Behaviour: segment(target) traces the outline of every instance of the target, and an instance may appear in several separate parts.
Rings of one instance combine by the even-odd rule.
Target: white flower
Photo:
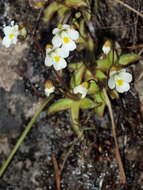
[[[63,50],[72,51],[75,49],[76,49],[76,45],[75,41],[79,38],[79,32],[74,29],[69,26],[71,25],[66,25],[68,24],[60,26],[60,28],[56,28],[53,30],[53,34],[55,34],[55,35],[52,40],[52,43],[54,47],[61,47]]]
[[[53,29],[52,33],[55,34],[53,35],[59,34],[63,31],[67,31],[68,28],[69,30],[70,26],[70,25],[65,24],[61,25],[63,24],[59,24],[57,28]]]
[[[77,86],[73,89],[73,93],[76,94],[80,93],[82,95],[81,98],[85,98],[87,94],[88,90],[87,89],[87,83],[86,82],[82,83],[82,84]]]
[[[55,87],[51,87],[53,88],[46,88],[45,90],[45,94],[47,97],[51,95],[50,94],[54,92],[55,91]]]
[[[68,51],[65,51],[60,48],[47,48],[46,51],[45,65],[48,66],[48,67],[53,65],[53,66],[57,71],[63,69],[67,66],[67,63],[64,58],[68,57],[69,53]]]
[[[111,50],[111,46],[112,46],[110,41],[108,39],[104,44],[102,48],[102,49],[105,55],[106,54],[107,55],[110,51]]]
[[[54,87],[52,82],[49,80],[47,82],[46,80],[45,87],[45,94],[47,97],[51,95],[50,94],[54,92],[55,91],[55,87]]]
[[[17,40],[19,33],[19,26],[18,25],[14,25],[14,22],[12,21],[10,26],[5,26],[3,30],[3,31],[5,35],[5,36],[2,41],[2,43],[6,48],[10,47],[11,44],[16,44],[18,39]]]
[[[126,69],[122,69],[118,71],[111,71],[109,74],[110,77],[108,81],[108,85],[110,89],[114,89],[114,88],[120,93],[122,93],[128,91],[130,88],[129,82],[133,81],[132,80],[132,75],[130,73],[126,72]]]

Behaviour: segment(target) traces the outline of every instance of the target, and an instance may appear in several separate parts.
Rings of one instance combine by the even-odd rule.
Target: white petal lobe
[[[62,39],[57,35],[53,37],[52,42],[53,46],[56,47],[60,47],[62,44]]]

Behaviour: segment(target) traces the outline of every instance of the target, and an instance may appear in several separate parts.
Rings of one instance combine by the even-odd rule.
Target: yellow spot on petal
[[[59,56],[55,56],[54,59],[55,62],[59,62],[60,61],[60,57]]]
[[[70,38],[66,37],[64,37],[63,40],[64,43],[69,43],[70,42]]]
[[[11,39],[15,38],[14,37],[14,34],[10,34],[9,37]]]
[[[118,86],[122,86],[124,83],[124,81],[122,80],[117,80],[116,83]]]

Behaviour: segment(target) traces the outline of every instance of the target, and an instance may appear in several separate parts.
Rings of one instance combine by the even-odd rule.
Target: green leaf
[[[106,104],[105,101],[104,93],[103,92],[98,92],[100,93],[96,93],[94,96],[94,99],[97,104],[97,105],[94,109],[97,115],[99,116],[103,116]]]
[[[88,94],[94,94],[99,91],[99,87],[95,81],[90,81],[88,90]]]
[[[91,20],[92,13],[90,9],[87,10],[87,8],[83,8],[85,9],[82,9],[82,13],[84,17],[84,18],[87,22]]]
[[[80,102],[80,108],[83,109],[91,109],[95,107],[95,104],[91,99],[87,98],[83,98],[85,99],[81,99]]]
[[[76,63],[72,63],[68,65],[68,68],[72,71],[74,71],[78,69],[83,65],[84,65],[83,62],[80,62]]]
[[[87,36],[87,41],[85,41],[86,47],[87,48],[89,52],[92,52],[90,53],[92,57],[91,59],[94,60],[95,52],[94,53],[95,43],[90,35]],[[90,55],[89,54],[89,56],[90,56]]]
[[[95,76],[98,80],[103,80],[107,78],[107,77],[102,71],[98,69],[97,71],[96,69]]]
[[[71,113],[70,111],[71,116],[71,120],[73,129],[78,136],[80,135],[83,140],[84,136],[83,138],[83,133],[82,133],[80,128],[79,117],[80,105],[80,101],[73,101],[71,105],[71,110],[70,108]]]
[[[57,13],[59,18],[61,22],[64,20],[67,15],[67,14],[70,9],[70,8],[63,6],[65,7],[61,7],[58,11],[58,13]]]
[[[39,9],[43,8],[46,2],[48,2],[48,0],[39,0],[33,1],[35,0],[30,0],[29,3],[32,8]]]
[[[49,105],[48,111],[48,115],[52,114],[56,112],[64,110],[69,109],[72,103],[72,100],[67,98],[62,98],[64,99],[60,99],[58,100],[50,106]]]
[[[109,90],[109,94],[112,99],[118,99],[119,97],[119,95],[117,91],[115,90]]]
[[[49,22],[53,15],[60,9],[65,7],[65,6],[56,2],[54,2],[50,4],[44,11],[43,21],[48,22]]]
[[[82,81],[85,70],[85,67],[83,63],[79,68],[79,69],[74,72],[72,77],[71,80],[70,84],[71,88],[75,88],[73,87],[80,85]]]
[[[87,33],[86,35],[85,23],[84,19],[81,19],[79,27],[79,31],[81,36],[84,37],[86,37]]]
[[[84,77],[86,82],[87,81],[88,81],[93,79],[94,81],[94,77],[92,73],[91,74],[91,70],[90,72],[87,68],[85,71]]]
[[[115,50],[113,50],[115,51],[111,50],[108,55],[108,60],[110,61],[110,65],[115,64],[116,64],[116,63],[118,59],[118,58],[117,54]]]
[[[106,104],[104,103],[103,103],[99,106],[95,107],[95,112],[98,116],[102,117],[103,116]]]
[[[107,71],[107,73],[110,67],[111,67],[112,63],[108,58],[104,59],[97,60],[97,68],[103,71]]]
[[[117,55],[116,51],[111,50],[107,56],[103,59],[101,59],[97,60],[97,68],[103,71],[104,71],[108,72],[112,65],[116,63],[118,58]]]
[[[65,2],[64,2],[66,6],[75,8],[82,7],[86,7],[87,5],[86,0],[65,0]]]
[[[124,65],[125,66],[129,64],[137,61],[141,59],[141,56],[140,56],[136,54],[124,54],[126,55],[122,55],[119,59],[119,62],[117,62],[121,65]]]

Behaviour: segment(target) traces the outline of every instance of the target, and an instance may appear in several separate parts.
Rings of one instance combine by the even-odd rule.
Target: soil
[[[46,108],[40,115],[37,121],[19,149],[2,178],[0,180],[0,190],[56,190],[56,183],[55,166],[63,168],[61,174],[60,182],[61,190],[139,190],[143,189],[143,100],[143,78],[140,77],[143,71],[143,61],[139,62],[128,67],[129,71],[133,73],[134,81],[132,82],[130,91],[121,95],[120,99],[112,101],[115,120],[117,124],[117,134],[119,146],[128,184],[121,184],[119,178],[119,170],[114,152],[114,142],[111,130],[111,125],[108,110],[105,110],[104,117],[98,118],[93,111],[87,111],[81,114],[81,122],[83,126],[95,128],[95,130],[85,131],[85,139],[81,142],[73,132],[69,118],[69,113],[64,111],[57,113],[51,117],[47,117]],[[35,112],[39,107],[45,98],[44,93],[44,81],[55,76],[51,69],[45,67],[44,62],[45,51],[44,48],[51,36],[52,27],[57,24],[57,18],[54,19],[52,24],[42,21],[40,10],[32,7],[28,0],[0,0],[0,34],[3,38],[3,25],[9,23],[13,20],[20,24],[24,24],[28,31],[28,35],[26,39],[20,39],[18,44],[7,49],[3,47],[0,39],[0,165],[5,160],[15,144],[17,140]],[[138,44],[143,44],[143,19],[125,7],[117,3],[110,0],[96,1],[92,0],[92,6],[93,17],[88,29],[93,26],[92,35],[95,41],[101,46],[106,39],[109,39],[120,44],[124,52],[133,52],[142,54],[142,48],[138,48]],[[142,0],[127,0],[123,1],[140,12],[143,12],[143,4]],[[136,48],[131,49],[127,48],[128,46]],[[57,98],[60,94],[56,94]],[[64,163],[66,157],[66,162]]]

